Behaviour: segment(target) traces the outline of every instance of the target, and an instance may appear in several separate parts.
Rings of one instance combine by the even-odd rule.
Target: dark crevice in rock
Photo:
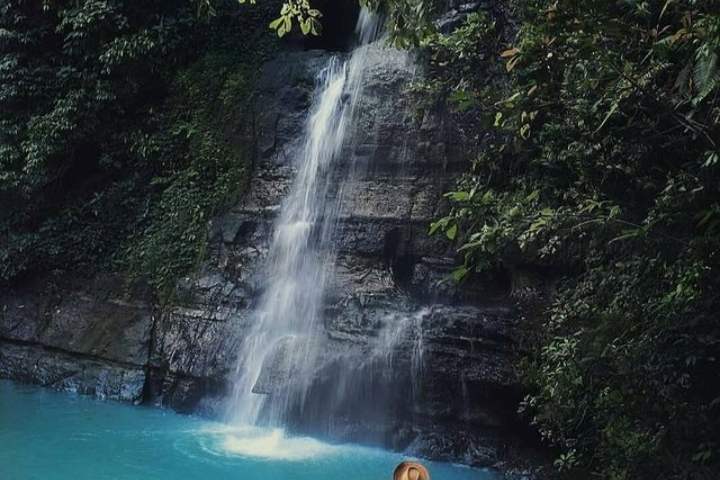
[[[321,11],[323,16],[320,20],[322,27],[319,35],[301,35],[296,31],[290,35],[288,39],[291,43],[295,43],[305,50],[313,50],[317,49],[329,51],[344,52],[350,49],[354,40],[354,26],[357,22],[360,9],[358,4],[354,2],[333,0],[318,0],[313,3],[313,7]],[[294,30],[300,30],[296,26]]]
[[[157,333],[158,325],[157,316],[154,312],[151,317],[151,327],[148,341],[149,343],[147,362],[144,369],[146,377],[143,387],[142,396],[142,404],[150,404],[157,396],[158,390],[153,387],[155,387],[154,378],[155,369],[152,366],[155,359],[158,343]]]
[[[408,286],[411,282],[414,269],[417,262],[417,257],[413,255],[402,255],[396,255],[391,264],[391,269],[395,283],[399,286]]]
[[[181,413],[196,413],[215,417],[219,412],[218,407],[207,406],[203,404],[210,404],[212,400],[218,403],[227,396],[230,389],[225,379],[215,379],[201,376],[197,376],[176,372],[171,372],[164,368],[151,367],[148,371],[148,376],[147,380],[148,390],[153,396],[146,399],[145,403],[159,405],[170,405],[175,410]]]

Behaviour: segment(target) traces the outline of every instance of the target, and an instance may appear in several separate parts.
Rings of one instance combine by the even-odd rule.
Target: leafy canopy
[[[546,439],[560,449],[557,466],[567,470],[581,465],[607,478],[710,478],[720,470],[720,368],[720,328],[715,317],[720,308],[720,101],[720,3],[716,1],[533,1],[513,2],[512,20],[497,11],[472,13],[451,35],[436,34],[426,39],[432,79],[419,89],[448,101],[468,126],[468,142],[476,147],[472,168],[447,195],[453,210],[430,228],[456,242],[464,264],[456,273],[457,279],[486,268],[534,268],[562,272],[553,304],[545,316],[537,351],[524,367],[531,392],[521,407]]]
[[[254,9],[240,22],[224,7],[211,19],[199,19],[187,0],[164,0],[156,2],[95,0],[44,2],[25,0],[0,0],[0,286],[10,285],[51,273],[90,273],[99,269],[121,267],[132,277],[146,277],[164,299],[172,295],[177,279],[193,270],[205,248],[208,217],[238,195],[250,158],[255,72],[273,50],[273,37],[262,35],[270,18],[262,9]]]

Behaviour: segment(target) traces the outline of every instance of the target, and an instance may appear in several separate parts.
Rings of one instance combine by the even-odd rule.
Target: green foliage
[[[270,28],[276,31],[278,36],[281,37],[290,32],[294,23],[298,24],[303,34],[306,35],[311,34],[316,36],[320,34],[322,30],[319,20],[322,16],[320,11],[311,7],[310,3],[306,0],[293,0],[282,5],[279,17],[270,23]],[[246,0],[239,0],[241,4]]]
[[[714,479],[720,469],[720,368],[720,329],[715,318],[720,308],[720,172],[718,168],[720,132],[720,64],[720,4],[715,1],[533,1],[515,2],[513,15],[519,24],[511,44],[503,46],[497,41],[509,32],[497,28],[511,22],[494,12],[475,14],[449,36],[434,34],[425,40],[432,80],[424,87],[445,99],[473,128],[466,133],[477,152],[471,171],[459,181],[457,191],[447,194],[453,210],[430,228],[456,241],[464,262],[456,277],[489,267],[550,266],[562,275],[536,356],[524,368],[531,392],[521,407],[546,439],[561,450],[556,464],[560,469],[586,468],[608,479]]]
[[[121,263],[129,274],[130,281],[137,277],[146,277],[165,301],[173,296],[178,277],[188,274],[202,259],[207,243],[207,222],[212,215],[234,203],[243,188],[252,153],[252,123],[255,76],[265,57],[256,50],[252,53],[236,54],[211,52],[176,75],[167,103],[157,117],[162,125],[154,135],[143,138],[136,147],[142,155],[147,155],[163,165],[164,174],[153,179],[152,184],[160,192],[158,201],[150,205],[145,222],[136,239],[128,245]]]
[[[131,277],[146,276],[165,300],[172,292],[175,279],[191,271],[203,252],[208,217],[238,196],[250,157],[250,105],[253,100],[254,73],[272,50],[271,35],[262,36],[270,16],[258,9],[249,10],[244,19],[230,18],[227,7],[218,6],[214,19],[198,19],[188,0],[165,0],[157,2],[86,0],[42,3],[25,0],[0,0],[0,261],[0,286],[15,283],[54,271],[89,273],[114,263],[128,269]]]
[[[390,43],[397,48],[410,48],[419,46],[436,31],[432,21],[436,12],[435,2],[429,1],[405,0],[382,0],[374,2],[369,0],[360,0],[360,4],[380,13],[386,15],[386,28]]]
[[[436,9],[434,2],[410,0],[358,0],[359,5],[372,11],[385,15],[387,32],[391,43],[398,48],[416,47],[420,45],[424,40],[435,32],[432,19]],[[287,0],[282,3],[278,17],[269,23],[269,28],[275,31],[280,38],[291,32],[296,25],[300,28],[301,34],[317,36],[322,34],[321,11],[313,7],[313,2],[309,0]],[[198,15],[206,17],[215,15],[215,7],[219,0],[189,0],[193,3],[197,3]],[[236,0],[241,4],[249,3],[254,4],[256,0]]]
[[[102,252],[117,246],[118,228],[129,225],[137,207],[126,200],[133,187],[132,175],[123,175],[123,171],[136,172],[143,167],[128,151],[129,138],[145,127],[144,120],[164,86],[169,71],[178,60],[180,43],[195,38],[191,16],[184,11],[185,2],[128,2],[124,4],[91,0],[80,2],[34,2],[23,0],[1,0],[0,8],[0,256],[3,260],[0,284],[38,273],[70,266],[86,269],[101,262]]]

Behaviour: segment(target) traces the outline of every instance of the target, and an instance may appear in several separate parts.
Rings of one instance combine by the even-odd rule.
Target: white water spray
[[[431,314],[431,309],[426,307],[411,314],[405,314],[397,313],[389,315],[385,320],[383,329],[379,333],[377,341],[369,356],[370,359],[383,358],[386,366],[392,369],[395,351],[406,342],[410,342],[409,356],[410,360],[410,369],[409,374],[411,390],[411,394],[408,399],[415,405],[420,391],[420,381],[425,367],[424,354],[423,320]]]
[[[250,425],[264,424],[278,426],[290,403],[305,397],[316,361],[318,340],[322,328],[321,315],[326,279],[333,265],[332,236],[338,213],[340,194],[333,203],[326,200],[330,181],[331,164],[343,148],[347,126],[360,93],[365,54],[357,49],[346,63],[333,57],[318,77],[318,94],[307,123],[304,148],[298,161],[298,173],[276,223],[267,263],[267,287],[255,312],[255,320],[240,350],[232,417],[235,422]],[[379,19],[363,9],[358,22],[358,37],[361,44],[376,40],[381,29]]]

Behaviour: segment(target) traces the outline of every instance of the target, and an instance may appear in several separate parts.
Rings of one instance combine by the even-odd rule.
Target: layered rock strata
[[[461,289],[446,279],[455,261],[443,238],[427,236],[429,224],[444,213],[443,192],[450,190],[467,157],[443,109],[416,109],[410,86],[418,79],[415,68],[405,55],[372,44],[365,53],[370,59],[351,137],[333,170],[335,188],[327,194],[338,198],[342,206],[335,236],[337,260],[326,297],[323,353],[306,400],[287,415],[293,429],[339,439],[377,443],[415,454],[479,465],[493,465],[506,459],[519,434],[514,421],[519,392],[513,370],[516,343],[523,321],[511,307],[508,282],[481,280]],[[123,401],[168,405],[180,411],[222,415],[231,392],[239,347],[263,284],[263,261],[271,239],[273,222],[296,172],[295,160],[314,92],[315,76],[330,54],[320,51],[284,53],[264,68],[257,120],[257,156],[247,195],[235,208],[210,222],[211,251],[198,279],[183,281],[180,302],[159,311],[147,301],[124,302],[115,278],[88,285],[63,286],[60,294],[24,294],[15,292],[0,299],[0,376]],[[259,394],[271,394],[284,386],[275,383],[272,364],[255,387]]]

